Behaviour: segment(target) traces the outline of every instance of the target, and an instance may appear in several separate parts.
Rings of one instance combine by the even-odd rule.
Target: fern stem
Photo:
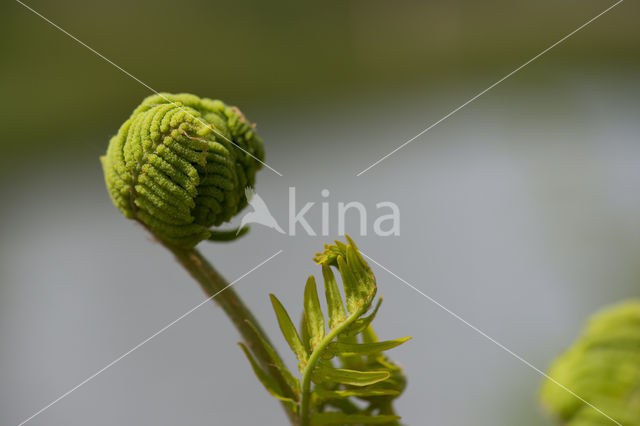
[[[270,360],[269,355],[264,348],[252,327],[248,323],[252,324],[267,342],[269,340],[254,316],[235,291],[229,287],[229,283],[222,276],[202,255],[197,249],[186,249],[164,244],[175,256],[178,261],[200,285],[207,296],[212,297],[215,302],[221,306],[240,334],[262,368],[284,389],[289,389],[282,374]],[[282,405],[292,425],[298,425],[297,416],[284,402]],[[286,395],[293,398],[295,395]]]
[[[368,305],[366,308],[362,308],[352,314],[343,322],[330,331],[324,338],[313,350],[305,367],[302,378],[301,389],[300,416],[300,426],[309,426],[311,423],[311,412],[310,408],[311,392],[311,377],[316,363],[326,347],[343,331],[347,328],[363,314],[368,309]]]

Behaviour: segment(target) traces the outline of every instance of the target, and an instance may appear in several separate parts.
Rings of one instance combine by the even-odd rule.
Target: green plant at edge
[[[571,347],[554,362],[548,374],[598,409],[595,409],[549,380],[545,380],[541,388],[540,397],[543,405],[561,424],[569,426],[579,426],[614,425],[613,421],[601,413],[605,413],[617,422],[625,426],[640,426],[640,300],[631,300],[604,310],[591,318],[582,334]]]

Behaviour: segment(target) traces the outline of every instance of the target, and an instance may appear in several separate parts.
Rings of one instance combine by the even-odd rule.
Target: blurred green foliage
[[[26,3],[158,91],[200,93],[251,109],[276,102],[333,102],[365,92],[436,86],[480,76],[488,85],[612,4],[604,1],[531,2],[517,1],[406,1],[394,2],[363,0],[316,2],[214,1],[192,0],[180,1],[98,2],[25,0]],[[19,4],[9,0],[0,6],[0,43],[3,61],[0,70],[0,91],[5,97],[0,107],[3,129],[3,169],[28,157],[30,152],[50,153],[62,147],[76,147],[88,143],[87,135],[105,135],[103,145],[149,90],[89,51]],[[564,66],[626,68],[637,68],[640,36],[636,28],[639,5],[635,2],[625,2],[545,57],[546,67],[531,66],[527,71],[530,77],[545,69],[544,80]]]
[[[585,400],[579,399],[552,381],[546,379],[541,390],[541,399],[545,407],[566,426],[592,426],[613,424],[612,419],[626,426],[640,425],[640,339],[640,300],[631,300],[601,311],[590,320],[582,334],[567,351],[556,360],[550,369],[549,375]],[[589,401],[592,406],[585,405],[584,400]]]

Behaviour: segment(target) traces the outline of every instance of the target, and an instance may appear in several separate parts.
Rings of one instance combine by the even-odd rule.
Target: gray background
[[[327,96],[278,98],[270,104],[268,94],[248,98],[245,114],[256,122],[267,149],[267,162],[285,175],[281,177],[263,168],[256,188],[282,226],[286,227],[288,186],[296,186],[299,206],[308,201],[322,202],[321,189],[330,189],[331,237],[285,236],[258,226],[244,239],[229,245],[201,244],[200,249],[231,281],[280,249],[285,252],[235,285],[262,322],[293,369],[295,363],[279,333],[267,296],[275,292],[292,314],[299,314],[305,277],[320,272],[310,257],[337,235],[337,202],[360,201],[368,208],[371,231],[377,201],[394,201],[401,209],[400,237],[355,237],[364,252],[543,370],[572,341],[589,315],[603,306],[638,295],[640,240],[640,154],[638,113],[640,89],[635,62],[601,58],[587,47],[578,61],[561,46],[364,175],[355,174],[607,6],[596,1],[557,20],[558,30],[530,29],[545,37],[509,56],[511,63],[459,78],[448,76],[427,84],[418,77],[408,86],[398,81],[351,91],[348,80]],[[21,31],[40,31],[47,36],[38,42],[73,51],[84,63],[66,70],[69,80],[95,66],[128,91],[99,126],[36,133],[13,134],[4,159],[0,218],[0,424],[14,426],[204,299],[199,288],[139,226],[123,218],[107,197],[98,160],[111,134],[147,92],[117,71],[63,37],[15,6],[9,13],[25,21]],[[259,384],[236,344],[238,336],[218,307],[207,304],[30,422],[34,425],[216,425],[285,424],[280,408]],[[396,406],[408,425],[549,425],[535,398],[542,377],[378,267],[373,266],[384,302],[375,324],[381,339],[410,335],[414,339],[389,354],[406,369],[410,384]],[[601,29],[575,35],[576,42],[595,47],[604,31],[619,36],[626,22],[625,4],[593,26]],[[307,217],[314,228],[320,230],[320,208],[318,203]],[[65,110],[91,110],[100,98]],[[358,223],[352,216],[346,225],[348,233],[357,235]],[[30,143],[45,155],[24,147],[10,155],[10,148]],[[16,73],[10,87],[29,89]],[[49,14],[65,20],[65,9],[48,8]],[[501,22],[527,17],[503,12]],[[30,120],[38,126],[38,100]],[[216,97],[215,88],[196,93]],[[56,87],[50,73],[40,77]],[[537,12],[552,13],[548,3]],[[637,54],[637,40],[627,48]],[[86,21],[66,19],[69,26]],[[473,7],[462,1],[457,10]],[[50,58],[41,66],[56,67]],[[307,87],[317,89],[311,77]]]

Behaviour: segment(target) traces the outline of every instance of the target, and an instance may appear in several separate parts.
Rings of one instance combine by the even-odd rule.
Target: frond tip
[[[381,297],[371,311],[377,289],[375,276],[351,239],[347,236],[347,244],[337,241],[335,245],[326,245],[323,252],[317,254],[314,260],[321,265],[324,282],[327,316],[322,311],[315,279],[312,275],[307,281],[304,292],[302,325],[299,333],[285,308],[275,296],[271,295],[272,304],[282,333],[298,360],[298,368],[303,380],[288,380],[292,387],[287,394],[296,396],[296,400],[289,400],[298,416],[300,425],[349,424],[375,424],[398,425],[398,418],[392,409],[392,401],[400,395],[404,389],[406,381],[401,369],[381,353],[407,342],[408,338],[385,341],[378,341],[371,324],[380,306]],[[283,392],[268,381],[252,362],[255,373],[271,394],[282,400]],[[341,277],[344,294],[344,301],[332,269],[337,269]],[[286,369],[280,360],[273,360],[282,369]],[[245,349],[248,360],[252,360],[251,354]]]

